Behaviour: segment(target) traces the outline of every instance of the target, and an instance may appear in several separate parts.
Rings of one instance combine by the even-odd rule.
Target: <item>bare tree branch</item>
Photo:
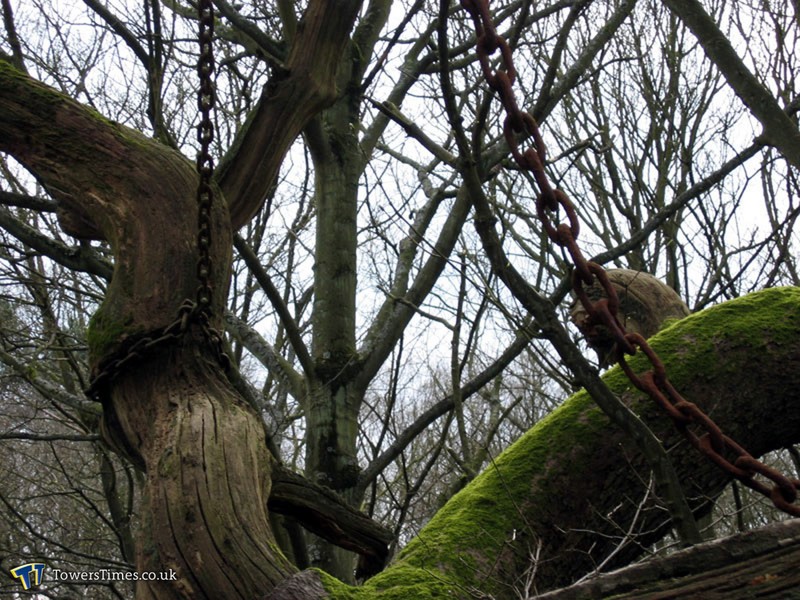
[[[711,16],[707,13],[700,2],[696,0],[664,0],[664,4],[694,33],[709,58],[725,77],[728,83],[739,97],[761,123],[764,129],[761,137],[763,141],[778,148],[790,163],[796,168],[800,168],[800,132],[796,123],[789,118],[775,99],[743,62]]]

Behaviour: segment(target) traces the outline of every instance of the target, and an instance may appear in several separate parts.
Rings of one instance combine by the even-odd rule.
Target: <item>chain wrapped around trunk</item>
[[[217,359],[226,372],[230,370],[230,359],[225,351],[221,333],[210,326],[213,293],[211,248],[212,236],[212,211],[214,196],[212,181],[214,166],[211,150],[214,134],[212,117],[216,99],[214,80],[215,64],[213,53],[214,12],[212,0],[198,0],[198,38],[200,49],[197,70],[200,83],[197,95],[197,103],[200,120],[197,129],[197,139],[200,146],[195,166],[200,180],[197,189],[197,241],[198,260],[196,271],[198,286],[194,300],[188,299],[182,303],[175,321],[157,331],[126,338],[112,355],[103,359],[94,370],[92,379],[85,393],[92,399],[102,401],[112,381],[129,366],[140,361],[154,350],[170,343],[176,343],[184,337],[193,323],[198,325]]]
[[[513,87],[517,74],[513,63],[512,50],[507,41],[497,33],[493,24],[487,0],[461,0],[461,5],[472,18],[476,35],[476,51],[485,80],[491,89],[498,94],[506,113],[503,125],[504,137],[519,168],[531,173],[539,189],[536,205],[538,216],[549,239],[568,252],[574,264],[573,289],[588,315],[588,327],[605,326],[614,340],[618,363],[634,385],[653,399],[667,413],[677,428],[695,448],[744,485],[769,498],[777,508],[793,516],[800,516],[800,506],[795,504],[800,488],[800,480],[791,479],[755,458],[720,430],[713,420],[695,404],[685,399],[671,384],[662,361],[645,339],[639,333],[628,333],[618,317],[619,299],[603,267],[585,257],[577,243],[580,225],[575,207],[565,192],[552,186],[545,172],[546,155],[543,141],[538,125],[532,115],[519,108]],[[646,356],[653,368],[643,373],[635,373],[626,360],[626,355],[635,355],[639,349]],[[587,289],[597,278],[607,297],[592,302]],[[554,225],[551,215],[562,209],[568,222]],[[532,145],[523,151],[520,147],[519,138],[532,139]],[[491,57],[498,50],[500,58],[498,68],[493,68]],[[694,426],[704,431],[699,436],[689,426]],[[768,480],[771,485],[755,478],[757,474]]]

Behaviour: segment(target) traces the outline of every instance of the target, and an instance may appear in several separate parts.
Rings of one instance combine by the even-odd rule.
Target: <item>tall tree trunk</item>
[[[358,503],[353,494],[359,473],[356,451],[359,412],[364,392],[355,388],[352,381],[360,365],[356,352],[355,321],[356,316],[358,183],[360,174],[360,161],[356,123],[358,118],[346,96],[325,112],[308,130],[306,136],[312,149],[315,173],[316,235],[312,354],[316,370],[309,384],[309,401],[305,411],[307,431],[306,472],[308,477],[339,492],[348,502]],[[346,580],[353,580],[354,556],[318,538],[311,545],[310,552],[313,565]]]
[[[339,95],[336,102],[321,113],[305,130],[305,138],[313,159],[315,175],[316,234],[312,354],[316,371],[308,378],[309,402],[305,412],[307,430],[306,473],[310,478],[335,490],[355,507],[362,501],[357,487],[359,472],[357,453],[358,417],[367,382],[354,383],[363,363],[356,350],[356,307],[359,181],[366,163],[359,138],[362,106],[363,78],[381,31],[388,19],[391,5],[388,0],[372,0],[367,6],[338,64],[336,82]],[[353,580],[355,556],[317,537],[312,545],[312,564],[347,581]]]

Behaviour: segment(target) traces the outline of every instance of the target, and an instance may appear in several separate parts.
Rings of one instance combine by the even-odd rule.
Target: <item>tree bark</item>
[[[390,530],[381,526],[352,507],[340,496],[329,488],[314,484],[303,477],[279,466],[273,469],[272,478],[272,489],[269,499],[269,509],[274,513],[290,517],[301,524],[308,531],[342,548],[360,554],[358,577],[362,578],[376,574],[384,568],[388,558],[389,546],[394,536]]]
[[[309,121],[324,108],[336,100],[341,90],[336,90],[337,74],[343,52],[349,41],[349,35],[361,4],[361,0],[340,0],[336,2],[311,0],[300,23],[285,64],[277,71],[264,89],[257,107],[237,136],[234,144],[218,168],[219,185],[230,202],[232,226],[237,230],[248,222],[261,207],[282,163],[285,153]]]
[[[357,452],[358,418],[366,387],[353,382],[363,365],[356,349],[356,306],[359,185],[365,163],[359,143],[362,78],[377,38],[388,16],[390,3],[379,0],[370,3],[336,69],[339,98],[306,128],[305,137],[314,165],[316,229],[312,334],[312,353],[314,372],[308,374],[308,398],[305,414],[307,431],[306,473],[313,481],[334,489],[355,507],[362,501],[357,487],[359,475]],[[318,537],[310,542],[312,564],[349,582],[354,578],[354,556]]]
[[[747,600],[755,597],[774,600],[783,600],[800,597],[800,520],[788,520],[756,530],[720,539],[612,572],[566,588],[537,596],[537,600],[588,600],[610,597],[621,600],[693,599]]]
[[[181,345],[163,351],[117,378],[111,401],[119,430],[141,458],[146,474],[142,506],[142,520],[137,541],[137,571],[163,572],[172,569],[178,581],[143,581],[137,585],[137,599],[210,598],[255,598],[276,586],[294,571],[275,544],[266,508],[271,486],[271,470],[264,429],[259,417],[234,393],[218,363],[203,350],[203,337],[190,335]]]

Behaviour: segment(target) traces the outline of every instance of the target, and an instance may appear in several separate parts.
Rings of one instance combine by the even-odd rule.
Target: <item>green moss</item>
[[[166,481],[169,480],[176,480],[180,473],[180,457],[171,448],[167,448],[161,455],[158,462],[158,474],[160,478]]]
[[[342,600],[366,600],[375,598],[397,600],[472,598],[471,590],[480,589],[510,537],[521,525],[519,502],[531,501],[532,482],[549,468],[550,457],[567,454],[574,439],[607,425],[607,421],[585,393],[580,393],[549,415],[503,453],[471,483],[448,502],[404,549],[390,568],[369,580],[363,587],[353,588],[323,574],[323,583],[333,599]]]
[[[447,581],[441,574],[429,570],[412,567],[400,562],[368,581],[364,586],[358,587],[349,586],[321,571],[319,573],[322,583],[332,599],[339,600],[369,600],[373,599],[388,600],[448,600],[467,596],[463,587]]]
[[[101,360],[113,351],[124,337],[136,332],[131,316],[123,319],[111,318],[102,305],[91,318],[87,330],[87,341],[91,363]]]
[[[751,349],[793,342],[796,336],[796,323],[800,315],[800,287],[781,287],[768,289],[727,302],[689,316],[668,326],[649,341],[667,366],[671,381],[677,385],[695,378],[703,372],[718,373],[727,369],[734,372],[743,366],[731,360],[721,364],[718,358],[720,350],[735,347]],[[619,369],[615,368],[604,378],[609,386],[616,389],[629,384]],[[636,370],[644,370],[649,364],[641,353],[629,361]]]

